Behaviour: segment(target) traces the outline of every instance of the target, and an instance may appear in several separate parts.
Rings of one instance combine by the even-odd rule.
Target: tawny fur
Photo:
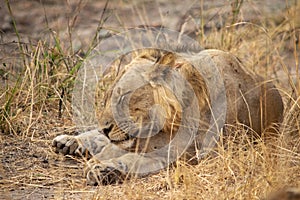
[[[110,88],[106,92],[104,96],[104,106],[100,111],[98,115],[100,131],[93,131],[77,136],[68,143],[70,136],[61,137],[54,139],[54,146],[61,152],[65,154],[70,153],[68,147],[74,149],[74,144],[80,151],[87,150],[93,155],[87,171],[88,182],[92,184],[99,183],[108,183],[116,181],[117,177],[112,176],[109,172],[117,172],[118,177],[142,167],[147,175],[147,168],[151,168],[150,163],[154,160],[159,165],[163,165],[166,161],[158,155],[154,158],[145,157],[138,153],[152,152],[168,144],[174,137],[180,126],[184,106],[189,104],[193,96],[186,92],[186,85],[176,85],[178,91],[182,91],[181,102],[170,89],[161,85],[160,81],[172,80],[171,71],[174,70],[182,75],[191,86],[196,96],[196,100],[201,116],[199,120],[199,130],[195,139],[195,144],[185,152],[192,157],[201,146],[201,141],[209,125],[211,117],[210,107],[211,95],[218,97],[220,89],[217,84],[215,90],[210,92],[205,81],[205,77],[212,77],[211,71],[200,72],[189,62],[190,56],[184,53],[177,54],[152,49],[132,52],[132,61],[116,73]],[[266,137],[277,132],[278,125],[282,122],[283,106],[281,97],[278,91],[272,83],[246,69],[240,61],[232,54],[217,50],[205,50],[192,55],[211,59],[223,79],[227,100],[227,106],[225,132],[229,125],[242,124],[253,133]],[[122,97],[125,93],[130,93],[129,108],[130,123],[125,121],[119,124],[116,123],[112,110],[112,102],[122,102]],[[157,134],[149,138],[136,138],[131,135],[133,124],[137,124],[141,132],[143,127],[148,125],[155,117],[157,121],[157,127],[162,127]],[[131,73],[144,80],[146,84],[134,91],[122,91],[130,82],[124,81],[121,89],[115,88],[125,73]],[[159,109],[149,112],[149,108],[155,105],[159,105],[164,109]],[[118,113],[124,108],[120,105]],[[114,90],[118,95],[113,96]],[[135,66],[149,66],[143,68]]]

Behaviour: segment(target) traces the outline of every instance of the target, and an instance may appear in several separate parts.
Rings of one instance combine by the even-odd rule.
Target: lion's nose
[[[108,138],[108,135],[112,130],[114,126],[115,125],[111,124],[109,125],[108,125],[104,128],[102,130],[105,136],[106,135]]]

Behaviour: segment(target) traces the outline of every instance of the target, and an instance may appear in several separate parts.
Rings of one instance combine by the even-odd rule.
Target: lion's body
[[[195,54],[191,57],[187,54],[177,54],[161,52],[154,50],[148,50],[135,53],[132,60],[115,79],[110,88],[106,93],[104,99],[104,105],[99,114],[99,131],[95,130],[76,136],[58,136],[54,141],[54,146],[61,152],[65,154],[72,154],[88,150],[93,157],[89,163],[89,170],[87,174],[88,181],[92,184],[105,182],[109,183],[131,172],[137,172],[145,176],[159,166],[167,166],[167,159],[157,151],[170,143],[174,138],[180,127],[184,112],[190,104],[197,102],[197,108],[201,114],[197,122],[199,128],[194,141],[186,151],[187,159],[195,157],[195,152],[200,149],[211,119],[211,98],[219,98],[222,89],[220,85],[215,85],[214,91],[210,91],[206,83],[212,75],[212,71],[208,69],[201,72],[190,62],[196,57],[203,58],[203,64],[208,57],[213,62],[220,74],[225,88],[227,101],[225,122],[229,125],[240,123],[252,130],[259,135],[266,135],[271,132],[276,132],[276,126],[282,121],[283,105],[280,95],[274,85],[244,68],[240,61],[231,54],[216,50],[205,50]],[[163,83],[167,82],[172,83],[174,76],[171,71],[177,71],[188,83],[195,95],[191,94],[187,84],[174,84],[169,88],[164,87]],[[143,82],[143,86],[134,90],[126,90],[132,87],[129,78],[135,78]],[[139,134],[151,134],[151,137],[139,137]],[[128,113],[123,111],[129,106]],[[113,113],[118,112],[119,118]],[[175,89],[178,95],[173,95]],[[115,112],[111,107],[116,107]],[[153,153],[148,157],[149,152]]]

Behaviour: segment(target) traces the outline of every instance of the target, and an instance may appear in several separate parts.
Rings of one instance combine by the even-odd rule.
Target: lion
[[[87,183],[91,185],[116,183],[131,175],[144,176],[164,168],[171,164],[174,159],[179,157],[191,162],[200,159],[199,149],[203,148],[204,142],[212,121],[223,116],[214,116],[211,103],[215,100],[222,100],[216,102],[223,102],[222,95],[226,97],[225,112],[223,117],[225,122],[222,127],[218,127],[218,131],[222,131],[226,134],[230,134],[230,130],[226,128],[241,123],[250,133],[254,133],[262,137],[266,137],[276,134],[278,126],[282,122],[283,112],[283,104],[281,96],[275,86],[269,81],[264,79],[245,68],[239,59],[230,53],[213,49],[192,53],[177,53],[155,49],[135,50],[131,55],[132,59],[121,71],[117,73],[110,87],[105,93],[102,100],[102,107],[98,112],[99,129],[88,131],[77,136],[59,135],[52,141],[56,151],[66,155],[90,155],[86,171]],[[207,66],[201,71],[195,66],[199,64]],[[219,77],[215,78],[212,74],[218,71]],[[215,81],[216,84],[208,85],[208,81]],[[135,84],[142,83],[140,87],[136,87]],[[211,67],[212,62],[215,68]]]

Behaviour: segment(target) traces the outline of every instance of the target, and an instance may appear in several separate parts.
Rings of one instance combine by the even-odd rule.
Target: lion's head
[[[195,99],[201,112],[202,117],[197,122],[207,124],[207,118],[202,116],[208,116],[209,111],[207,90],[204,80],[194,67],[178,55],[170,52],[150,49],[131,53],[132,60],[129,64],[125,65],[121,71],[116,74],[109,88],[105,93],[103,97],[102,107],[98,115],[99,121],[99,125],[107,137],[114,143],[127,150],[148,152],[159,148],[165,145],[175,136],[178,129],[181,124],[182,112]],[[183,79],[180,81],[176,80]]]

